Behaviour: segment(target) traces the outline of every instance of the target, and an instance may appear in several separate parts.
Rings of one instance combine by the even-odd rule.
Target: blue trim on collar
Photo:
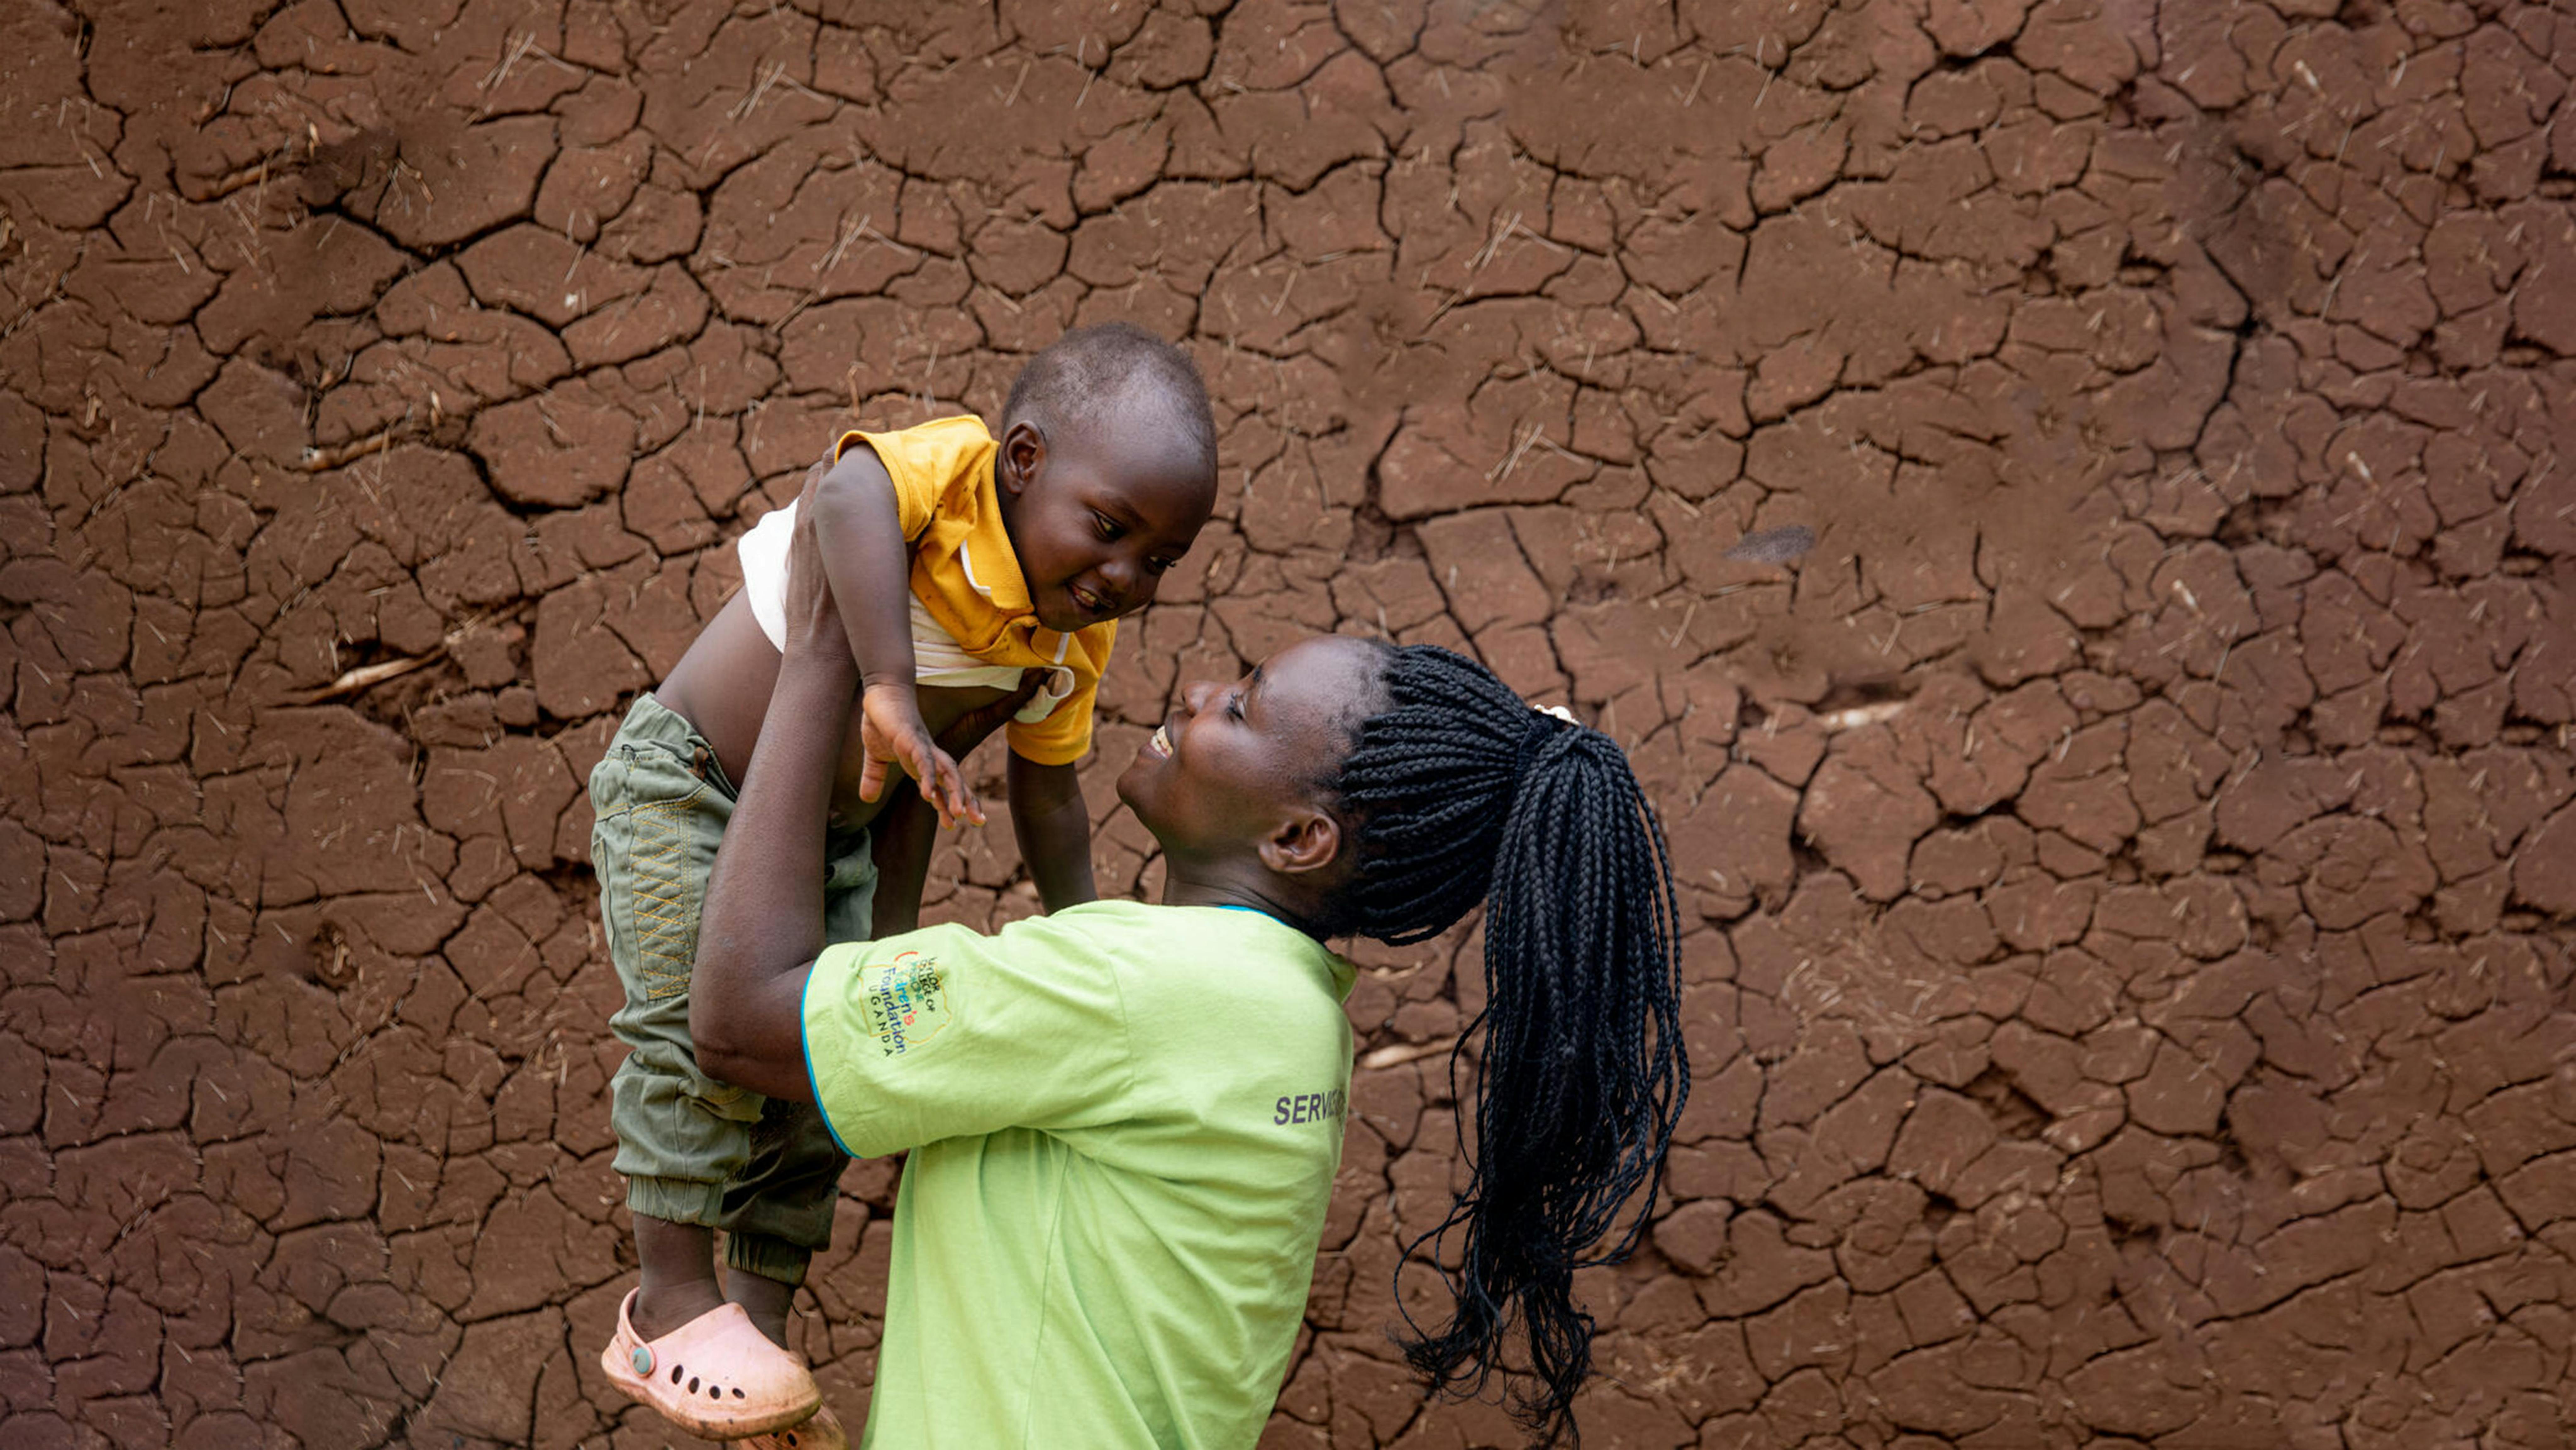
[[[1213,909],[1238,911],[1259,916],[1302,933],[1302,929],[1276,914],[1262,908],[1232,903],[1209,903]]]

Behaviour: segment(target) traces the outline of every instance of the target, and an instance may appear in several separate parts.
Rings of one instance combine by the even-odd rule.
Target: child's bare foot
[[[641,1279],[632,1312],[633,1327],[647,1340],[657,1339],[728,1302],[714,1267],[712,1230],[704,1226],[674,1223],[637,1214],[635,1221]]]
[[[795,1291],[793,1287],[765,1277],[738,1269],[728,1268],[726,1276],[727,1297],[745,1310],[756,1327],[774,1343],[787,1348],[787,1322]]]
[[[648,1275],[640,1287],[631,1318],[638,1333],[648,1340],[659,1338],[722,1306],[727,1302],[712,1276],[702,1282],[655,1285]]]

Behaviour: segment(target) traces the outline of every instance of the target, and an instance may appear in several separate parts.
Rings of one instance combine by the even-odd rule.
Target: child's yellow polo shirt
[[[1037,764],[1066,764],[1077,760],[1090,748],[1098,683],[1112,652],[1117,623],[1109,621],[1065,635],[1040,625],[999,508],[994,472],[998,446],[979,418],[959,415],[896,432],[846,431],[833,446],[836,461],[854,442],[865,442],[892,478],[902,530],[913,546],[909,586],[914,597],[967,654],[992,666],[1069,670],[1073,689],[1040,721],[1013,720],[1006,728],[1011,751]]]

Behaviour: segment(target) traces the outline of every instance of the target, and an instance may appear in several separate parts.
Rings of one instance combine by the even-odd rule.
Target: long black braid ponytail
[[[1663,831],[1618,746],[1606,736],[1532,708],[1479,664],[1437,646],[1387,647],[1381,709],[1364,719],[1333,787],[1358,826],[1357,872],[1334,906],[1331,927],[1402,945],[1435,936],[1484,900],[1486,1005],[1465,1034],[1486,1033],[1474,1099],[1476,1139],[1467,1185],[1442,1223],[1405,1247],[1406,1264],[1460,1232],[1459,1269],[1440,1271],[1456,1300],[1449,1324],[1427,1332],[1408,1315],[1407,1358],[1436,1390],[1472,1394],[1503,1364],[1506,1339],[1517,1322],[1526,1335],[1530,1384],[1512,1394],[1511,1410],[1544,1446],[1573,1433],[1572,1397],[1588,1376],[1595,1323],[1571,1295],[1576,1270],[1625,1258],[1650,1215],[1689,1080],[1678,1018],[1678,920]]]

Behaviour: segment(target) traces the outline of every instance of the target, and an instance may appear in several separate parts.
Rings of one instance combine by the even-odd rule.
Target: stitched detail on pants
[[[694,959],[702,882],[690,866],[691,842],[687,816],[698,793],[677,800],[636,806],[630,812],[630,868],[633,880],[631,912],[639,972],[648,1000],[663,1000],[686,991]]]

